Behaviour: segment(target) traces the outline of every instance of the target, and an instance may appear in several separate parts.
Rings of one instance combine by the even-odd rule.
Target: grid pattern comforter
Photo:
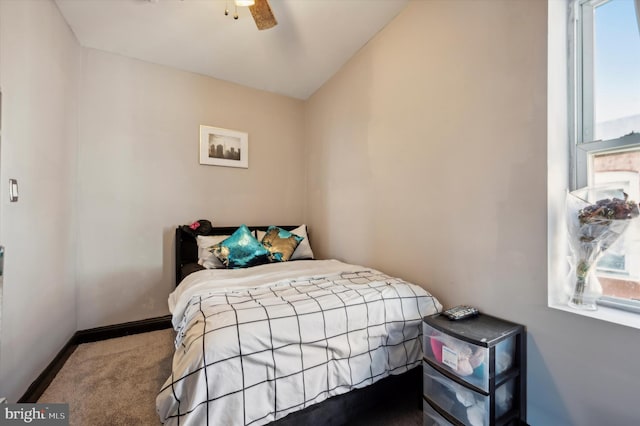
[[[421,359],[421,319],[442,309],[437,299],[420,287],[371,269],[334,261],[297,261],[295,266],[273,264],[250,268],[255,273],[224,271],[202,271],[187,277],[170,299],[177,334],[172,373],[156,398],[161,421],[170,425],[262,425],[336,395],[371,384],[391,374],[400,374],[418,365]]]

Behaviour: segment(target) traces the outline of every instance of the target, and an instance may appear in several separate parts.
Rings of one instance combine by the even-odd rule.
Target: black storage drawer
[[[444,421],[454,425],[489,426],[509,424],[526,424],[526,338],[524,326],[484,314],[453,322],[443,315],[437,314],[423,319],[423,347],[424,351],[423,368],[424,424],[439,424]]]

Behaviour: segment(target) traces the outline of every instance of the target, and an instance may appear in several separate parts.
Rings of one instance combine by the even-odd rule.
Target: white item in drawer
[[[443,333],[423,322],[423,344],[424,356],[435,364],[439,365],[458,376],[467,382],[487,392],[489,391],[489,348],[472,344]],[[495,348],[495,374],[497,375],[511,368],[515,355],[515,335],[497,344]]]
[[[488,366],[489,353],[487,348],[471,344],[448,335],[444,334],[423,322],[423,346],[424,356],[436,364],[442,366],[471,384],[488,392],[489,371]]]
[[[510,338],[501,342],[496,345],[496,351],[495,360],[496,364],[495,369],[496,375],[497,375],[508,370],[513,364],[514,357],[515,353],[515,338]]]
[[[423,361],[423,386],[424,394],[445,411],[449,413],[463,424],[474,426],[484,426],[490,424],[490,411],[491,397],[471,390],[446,377]],[[496,388],[495,397],[495,414],[497,418],[505,414],[513,407],[514,379]]]

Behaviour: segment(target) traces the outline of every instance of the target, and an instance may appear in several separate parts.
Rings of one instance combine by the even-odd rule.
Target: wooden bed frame
[[[288,415],[270,424],[277,426],[296,426],[300,425],[311,426],[342,425],[357,422],[359,417],[377,407],[384,404],[392,404],[399,401],[413,400],[417,411],[422,409],[422,368],[420,366],[400,375],[390,376],[364,388],[353,390],[344,394],[331,397],[324,401]],[[190,273],[202,268],[197,266],[198,255],[196,238],[178,226],[176,230],[175,250],[176,258],[175,264],[176,286]],[[208,235],[231,235],[238,227],[214,227]],[[267,231],[268,226],[248,226],[252,231],[257,230]],[[298,226],[279,226],[284,229],[293,230]]]

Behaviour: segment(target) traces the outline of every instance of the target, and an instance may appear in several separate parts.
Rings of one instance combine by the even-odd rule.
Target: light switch
[[[17,202],[18,200],[18,184],[16,179],[10,179],[9,182],[9,190],[10,202]]]

